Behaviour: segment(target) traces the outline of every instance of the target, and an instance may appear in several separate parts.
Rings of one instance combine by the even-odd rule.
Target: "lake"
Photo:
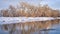
[[[21,23],[23,22],[11,24],[6,24],[0,25],[0,34],[60,34],[60,19],[54,19],[56,20],[52,20],[40,21],[36,21]]]

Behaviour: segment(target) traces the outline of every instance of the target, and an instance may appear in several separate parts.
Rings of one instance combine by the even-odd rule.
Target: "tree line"
[[[47,5],[42,6],[38,5],[40,6],[31,5],[27,3],[23,3],[25,2],[21,3],[20,4],[20,5],[16,7],[15,7],[11,5],[10,5],[8,9],[4,9],[0,10],[0,15],[2,15],[4,17],[60,17],[60,11],[59,10],[55,10],[51,8]]]

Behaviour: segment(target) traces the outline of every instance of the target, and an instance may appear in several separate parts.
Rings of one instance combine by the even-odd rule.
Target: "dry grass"
[[[59,10],[55,10],[51,8],[47,5],[41,6],[37,6],[31,5],[27,3],[21,3],[20,6],[19,5],[16,9],[14,6],[10,5],[9,9],[3,10],[4,9],[1,10],[3,14],[4,17],[20,17],[18,16],[24,17],[22,16],[27,17],[59,17],[60,15]],[[19,7],[20,7],[20,8],[19,9]]]

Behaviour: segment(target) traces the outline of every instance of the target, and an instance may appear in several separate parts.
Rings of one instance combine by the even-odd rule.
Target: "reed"
[[[0,10],[1,11],[3,16],[6,17],[60,17],[60,11],[59,10],[55,10],[51,8],[47,5],[41,6],[37,6],[31,5],[27,3],[23,3],[25,2],[21,3],[20,4],[17,8],[11,5],[10,4],[9,9],[5,9],[4,11],[4,9]],[[20,8],[19,9],[19,7],[20,7]]]

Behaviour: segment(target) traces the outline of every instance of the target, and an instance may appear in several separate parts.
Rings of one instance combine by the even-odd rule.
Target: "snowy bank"
[[[50,20],[54,20],[56,18],[50,17],[0,17],[0,25],[4,24],[8,24],[17,23],[22,23],[34,21],[43,21]]]

